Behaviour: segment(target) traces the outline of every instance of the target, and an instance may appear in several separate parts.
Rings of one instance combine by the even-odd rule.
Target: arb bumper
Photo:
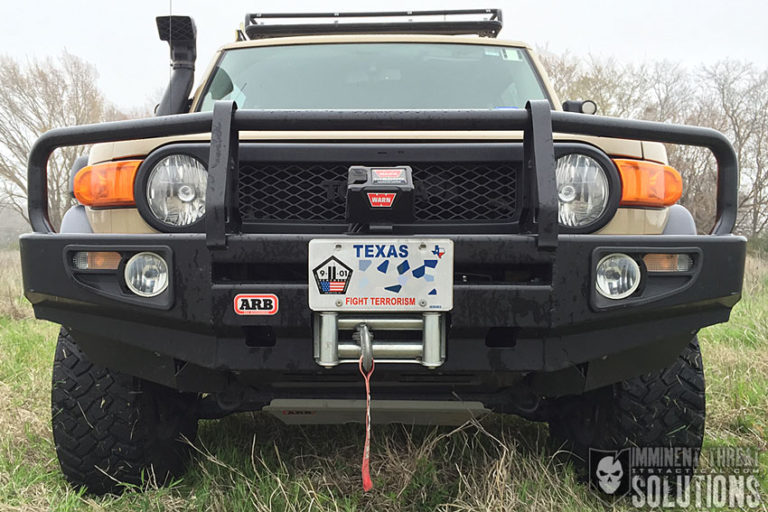
[[[62,324],[76,333],[76,338],[95,359],[170,385],[191,389],[223,386],[221,379],[201,380],[200,373],[235,372],[263,385],[352,373],[356,368],[340,366],[326,371],[315,363],[313,351],[313,315],[308,306],[307,248],[310,236],[244,235],[230,236],[227,251],[211,252],[202,234],[132,236],[31,234],[21,237],[21,249],[26,293],[38,316]],[[582,386],[591,388],[666,364],[698,328],[728,320],[729,310],[740,298],[746,240],[733,236],[604,236],[560,235],[557,252],[538,251],[534,236],[455,236],[455,275],[475,275],[478,269],[494,269],[491,281],[454,283],[454,307],[448,316],[445,362],[435,370],[393,364],[398,370],[428,374],[437,381],[442,376],[486,374],[504,382],[506,373],[557,372],[589,363]],[[170,282],[169,295],[155,305],[143,304],[121,287],[121,272],[77,272],[71,264],[72,253],[80,251],[117,251],[125,258],[145,250],[161,254],[169,262]],[[626,300],[608,301],[595,292],[595,266],[604,255],[619,252],[641,261],[646,254],[670,253],[691,255],[693,267],[687,272],[644,272],[641,292]],[[239,294],[275,295],[280,309],[273,315],[237,315],[232,301]],[[271,279],[248,282],[235,279],[247,265],[266,268]]]
[[[723,135],[712,130],[553,112],[547,102],[531,102],[526,110],[489,112],[237,112],[232,103],[218,102],[213,112],[54,130],[42,136],[31,151],[29,171],[29,214],[35,233],[21,237],[25,292],[38,316],[68,327],[93,362],[184,390],[215,392],[231,388],[234,381],[260,393],[261,399],[349,397],[357,369],[323,353],[321,328],[330,329],[309,307],[309,240],[332,236],[311,230],[279,234],[242,229],[234,204],[238,158],[245,149],[239,147],[238,130],[524,130],[522,210],[514,231],[473,234],[439,231],[439,237],[452,240],[454,252],[453,308],[438,320],[440,353],[430,352],[428,367],[395,363],[377,369],[380,398],[448,398],[457,393],[482,400],[500,391],[521,387],[546,395],[582,392],[668,365],[699,328],[726,320],[733,305],[739,300],[744,269],[745,239],[730,235],[735,221],[738,180],[735,153]],[[695,145],[710,148],[718,162],[717,222],[711,236],[604,236],[559,233],[552,131]],[[47,219],[46,162],[56,146],[211,132],[205,232],[143,235],[54,234]],[[627,255],[639,264],[642,285],[631,295],[616,301],[595,292],[597,262],[614,252]],[[168,270],[168,288],[157,297],[143,298],[126,289],[122,275],[126,260],[141,252],[153,252],[165,260]],[[119,267],[111,271],[86,271],[73,265],[74,253],[93,251],[120,253]],[[648,254],[681,254],[691,264],[682,269],[655,272],[642,264]],[[335,348],[349,356],[351,343],[337,335]],[[396,225],[391,236],[422,236],[413,225],[399,233]],[[339,330],[345,321],[342,310],[332,324]],[[370,323],[389,330],[378,315]],[[247,310],[267,309],[270,314],[246,314]],[[420,326],[425,334],[431,321],[424,317]],[[367,234],[334,234],[364,239]],[[428,334],[420,356],[426,356]]]

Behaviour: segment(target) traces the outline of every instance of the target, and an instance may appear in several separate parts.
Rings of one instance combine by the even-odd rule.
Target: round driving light
[[[201,219],[205,213],[205,202],[207,182],[207,172],[204,164],[192,156],[180,154],[173,154],[165,157],[155,164],[150,173],[147,182],[146,191],[147,203],[152,214],[157,220],[166,225],[174,227],[184,227],[193,224]]]
[[[596,278],[596,288],[599,293],[606,298],[615,300],[626,298],[636,291],[640,283],[641,273],[639,266],[634,259],[625,254],[615,253],[606,256],[601,259],[597,265]]]
[[[125,281],[128,288],[137,295],[144,297],[155,297],[164,291],[168,285],[168,268],[164,259],[155,253],[149,252],[143,252],[135,255],[129,259],[126,265],[124,273]]]
[[[608,179],[605,171],[598,161],[587,155],[579,153],[572,153],[561,156],[557,161],[556,174],[558,200],[559,204],[559,222],[562,226],[574,228],[581,228],[597,222],[605,211],[609,201],[609,190]]]

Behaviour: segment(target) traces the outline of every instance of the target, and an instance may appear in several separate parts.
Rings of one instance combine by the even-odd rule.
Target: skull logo
[[[601,459],[597,465],[596,474],[599,486],[604,492],[610,495],[614,494],[620,486],[624,471],[621,462],[613,456],[606,456]]]

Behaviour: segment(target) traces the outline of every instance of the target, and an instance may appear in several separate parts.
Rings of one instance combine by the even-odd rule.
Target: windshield
[[[445,43],[345,43],[341,44],[311,44],[242,48],[225,51],[204,91],[199,111],[212,111],[214,100],[233,99],[241,109],[476,109],[523,108],[527,100],[548,99],[524,49],[511,47]]]

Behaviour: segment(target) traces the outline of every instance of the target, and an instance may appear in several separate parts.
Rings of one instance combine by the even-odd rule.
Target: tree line
[[[545,50],[539,52],[554,87],[562,99],[590,99],[596,102],[601,115],[712,127],[722,132],[733,142],[741,167],[741,180],[737,232],[753,238],[768,237],[768,70],[762,70],[749,63],[727,60],[690,69],[677,62],[663,61],[625,64],[610,58],[582,57],[569,54],[554,54]],[[12,208],[26,219],[26,163],[31,146],[39,135],[52,128],[122,119],[133,116],[120,113],[97,87],[98,74],[92,65],[73,55],[64,52],[60,57],[29,61],[23,64],[9,57],[0,57],[0,205]],[[683,146],[668,146],[669,161],[684,177],[684,191],[680,202],[691,211],[701,232],[707,232],[715,219],[716,164],[707,150]],[[86,147],[61,148],[52,157],[49,168],[49,204],[52,223],[57,227],[64,213],[75,202],[69,192],[69,171],[76,157],[87,151]]]

